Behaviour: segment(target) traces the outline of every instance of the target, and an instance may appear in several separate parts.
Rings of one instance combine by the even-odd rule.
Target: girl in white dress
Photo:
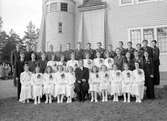
[[[104,66],[104,60],[105,59],[101,58],[101,56],[100,52],[97,52],[96,55],[98,57],[93,60],[93,65],[97,66],[98,68],[99,70],[103,64]]]
[[[91,94],[91,102],[96,101],[94,102],[98,102],[97,97],[98,92],[99,92],[100,81],[99,77],[100,78],[99,76],[98,69],[95,65],[94,67],[93,65],[92,70],[90,73],[89,82],[89,87],[90,85],[89,91]]]
[[[38,65],[35,69],[35,73],[32,75],[32,79],[33,91],[34,104],[40,104],[41,101],[40,100],[41,96],[42,98],[43,90],[43,79],[44,81],[43,75],[44,74],[40,73],[40,68]]]
[[[105,55],[106,59],[104,61],[104,65],[106,65],[108,70],[112,70],[112,69],[114,62],[113,58],[110,58],[109,56],[109,52],[105,52]]]
[[[90,71],[92,68],[93,61],[90,59],[90,54],[88,53],[85,54],[86,58],[87,59],[82,60],[84,61],[84,67],[88,68]]]
[[[107,67],[104,65],[102,65],[101,70],[99,73],[100,81],[100,88],[102,95],[102,102],[107,102],[108,100],[108,93],[110,86],[109,78],[109,74],[107,70]]]
[[[28,103],[29,103],[29,99],[33,98],[32,97],[31,92],[31,78],[32,74],[29,70],[28,64],[25,64],[24,67],[24,72],[22,72],[20,76],[21,88],[21,92],[19,101],[23,103],[27,102]]]
[[[71,103],[72,101],[73,96],[74,98],[74,84],[76,80],[74,70],[72,66],[69,66],[67,70],[69,71],[66,73],[66,78],[67,82],[66,89],[67,103]]]
[[[122,83],[122,91],[124,98],[124,102],[128,102],[129,104],[130,100],[131,91],[132,87],[133,75],[132,71],[130,71],[127,63],[124,63],[124,71],[122,73],[123,78]]]
[[[54,78],[52,73],[53,71],[52,72],[52,67],[51,66],[47,66],[46,69],[46,73],[44,75],[44,84],[43,82],[44,86],[44,93],[46,97],[46,99],[45,103],[47,104],[48,103],[52,103],[52,98],[54,87]]]
[[[117,66],[115,63],[113,66],[113,70],[110,71],[110,75],[111,85],[111,95],[114,95],[113,102],[118,102],[118,100],[119,102],[118,97],[121,93],[121,88],[122,78],[122,74],[121,70],[117,70]]]
[[[79,61],[75,60],[75,53],[71,53],[71,61],[70,59],[67,63],[67,67],[66,65],[67,69],[69,66],[72,66],[74,70],[78,67],[78,62]]]
[[[47,66],[51,66],[54,73],[57,69],[56,70],[57,66],[57,62],[55,60],[55,55],[53,54],[51,55],[51,59],[52,60],[48,61]]]
[[[135,70],[133,72],[133,77],[134,77],[133,81],[132,90],[132,94],[135,95],[136,99],[137,104],[138,103],[141,103],[142,100],[144,95],[144,84],[145,78],[144,71],[143,70],[139,68],[139,63],[136,62],[135,65]]]
[[[63,55],[61,55],[60,59],[61,60],[57,62],[57,68],[56,73],[58,70],[58,65],[61,65],[63,68],[64,71],[66,68],[65,56]]]
[[[63,66],[61,65],[58,66],[58,71],[55,75],[56,79],[56,87],[55,85],[57,98],[57,103],[63,103],[63,100],[66,92],[66,88],[67,82],[65,72],[63,70]]]

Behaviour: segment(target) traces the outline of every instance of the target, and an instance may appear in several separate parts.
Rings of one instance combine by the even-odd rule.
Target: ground
[[[21,104],[17,102],[15,97],[0,98],[0,121],[167,121],[167,86],[162,87],[164,88],[156,88],[156,99],[154,100],[146,100],[141,104],[137,104],[133,102],[129,104],[126,104],[122,102],[122,101],[118,103],[114,103],[110,101],[107,103],[91,103],[88,101],[83,103],[75,102],[71,104],[55,104],[57,103],[49,104],[45,104],[35,105],[31,103],[32,104]],[[2,89],[1,87],[0,90]]]

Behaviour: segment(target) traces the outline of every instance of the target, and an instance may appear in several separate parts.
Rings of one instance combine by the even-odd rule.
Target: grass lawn
[[[126,104],[121,101],[118,103],[114,103],[110,101],[106,103],[91,103],[88,101],[83,103],[75,102],[71,104],[55,104],[57,103],[49,104],[42,104],[38,105],[30,104],[22,104],[16,101],[16,98],[14,98],[4,99],[0,100],[0,121],[167,121],[167,86],[162,89],[156,89],[156,97],[158,97],[154,100],[146,100],[141,104],[137,104],[133,102],[129,104],[126,103]]]

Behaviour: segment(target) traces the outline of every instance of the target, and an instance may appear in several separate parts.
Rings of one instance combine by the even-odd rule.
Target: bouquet
[[[100,75],[96,74],[96,78],[99,78],[99,76]]]
[[[61,74],[61,78],[64,79],[65,78],[65,74],[63,74],[65,73]]]
[[[49,79],[53,79],[53,76],[51,75],[50,74]]]
[[[130,73],[128,71],[127,76],[129,79],[130,77]]]
[[[40,73],[39,75],[38,73],[37,78],[40,79],[41,77]]]
[[[140,70],[138,70],[138,74],[141,75],[142,75],[142,71]]]
[[[116,72],[116,76],[120,76],[121,75],[120,72]]]

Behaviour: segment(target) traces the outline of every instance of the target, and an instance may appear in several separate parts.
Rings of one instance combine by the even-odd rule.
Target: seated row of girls
[[[20,77],[21,81],[21,89],[20,100],[18,101],[25,103],[25,102],[29,103],[29,99],[34,99],[34,104],[40,104],[41,100],[41,98],[44,94],[46,96],[46,100],[45,103],[52,103],[52,96],[57,97],[57,101],[58,103],[62,103],[65,95],[67,98],[67,103],[71,103],[72,102],[72,98],[74,95],[73,89],[74,87],[75,78],[72,66],[68,68],[68,72],[65,73],[62,66],[58,66],[58,72],[56,73],[52,73],[52,69],[49,65],[46,69],[46,73],[42,74],[41,72],[40,74],[40,68],[37,66],[35,70],[36,74],[35,72],[34,74],[29,71],[29,68],[27,64],[25,64],[24,69],[25,70],[23,73],[22,72]]]
[[[102,95],[102,102],[104,102],[108,101],[108,94],[113,95],[113,100],[114,102],[118,102],[118,96],[122,96],[123,94],[124,102],[130,102],[130,96],[134,96],[136,97],[136,101],[137,103],[141,103],[144,93],[144,72],[143,70],[139,68],[139,64],[135,62],[135,67],[137,68],[133,71],[128,70],[128,65],[126,64],[124,64],[124,71],[122,72],[119,70],[118,70],[116,65],[114,63],[113,68],[113,70],[109,70],[108,72],[106,65],[102,65],[99,72],[98,67],[94,66],[93,67],[91,72],[90,73],[90,77],[89,82],[90,88],[89,90],[91,94],[91,102],[96,101],[94,102],[98,102],[97,97],[98,94]]]

